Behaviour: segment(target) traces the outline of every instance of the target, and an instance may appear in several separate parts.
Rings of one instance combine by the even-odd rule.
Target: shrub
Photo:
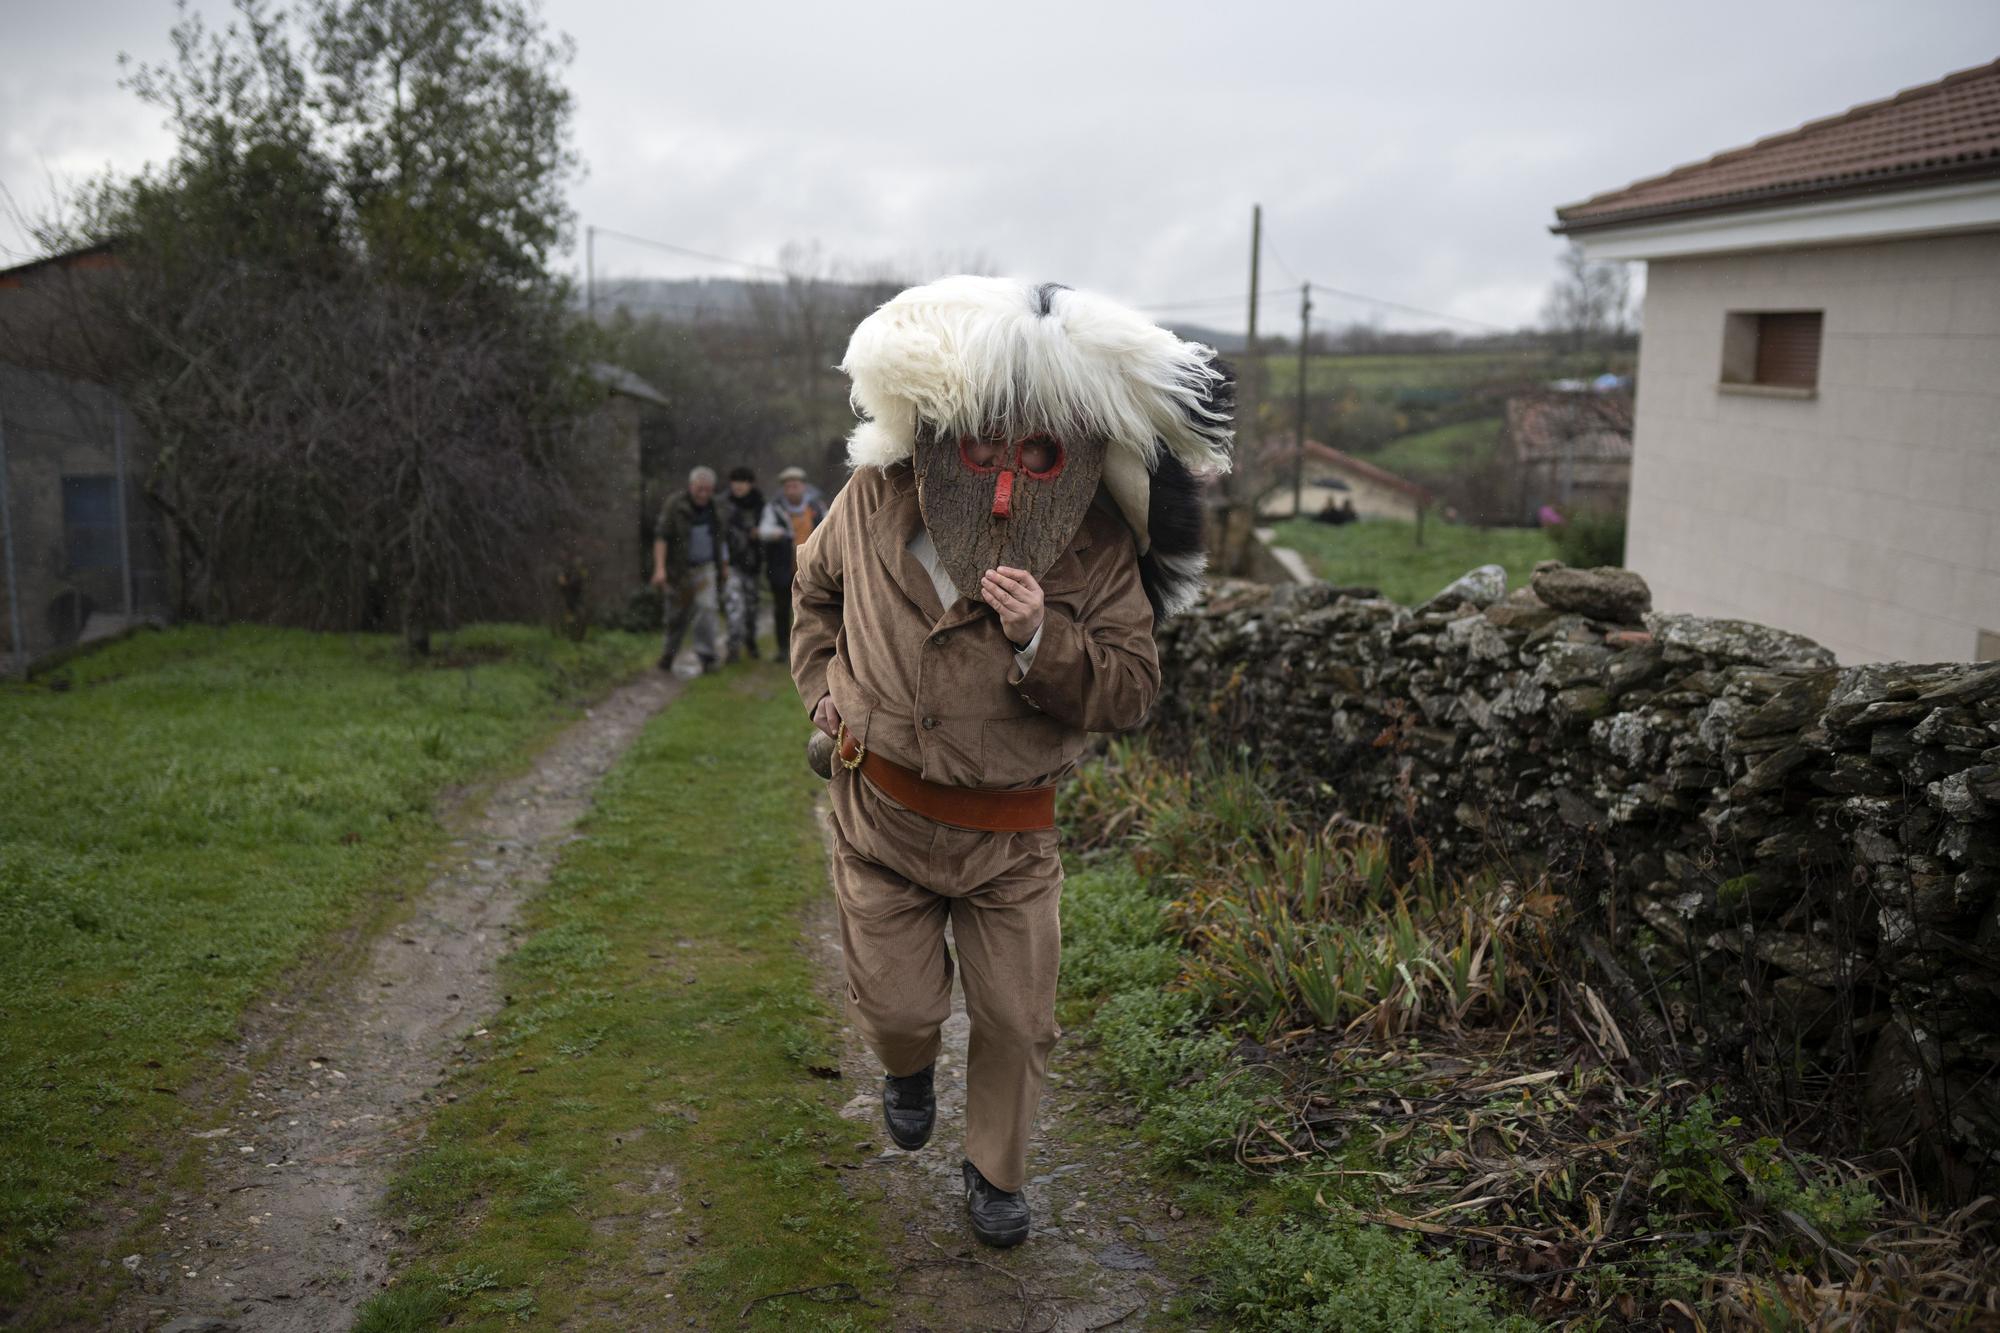
[[[1567,517],[1567,521],[1546,529],[1562,561],[1573,567],[1622,566],[1625,557],[1626,521],[1622,511],[1583,510]]]

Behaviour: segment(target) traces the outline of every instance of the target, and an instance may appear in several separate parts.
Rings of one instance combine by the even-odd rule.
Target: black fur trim
[[[1190,569],[1187,558],[1204,552],[1202,484],[1171,451],[1161,448],[1150,480],[1148,502],[1149,551],[1139,560],[1142,584],[1154,611],[1156,623],[1167,620],[1173,610],[1185,605],[1200,589],[1201,574]]]
[[[1161,443],[1150,478],[1148,502],[1149,551],[1139,561],[1142,584],[1153,607],[1157,624],[1192,602],[1203,583],[1199,559],[1205,552],[1202,485],[1177,455]],[[1229,452],[1236,408],[1234,367],[1219,357],[1210,356],[1210,366],[1216,377],[1203,379],[1199,401],[1189,406],[1187,417],[1192,427],[1220,452]]]
[[[1185,414],[1193,429],[1202,436],[1219,452],[1230,453],[1236,406],[1236,372],[1231,364],[1219,356],[1211,355],[1209,365],[1217,377],[1203,382],[1200,399]]]

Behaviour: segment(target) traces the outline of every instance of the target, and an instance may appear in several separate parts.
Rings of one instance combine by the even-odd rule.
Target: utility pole
[[[595,318],[594,279],[594,240],[596,228],[591,225],[586,225],[586,305],[587,315],[594,324]]]
[[[1256,418],[1254,409],[1261,383],[1262,362],[1258,344],[1258,312],[1260,285],[1261,236],[1261,204],[1253,204],[1253,219],[1251,245],[1248,309],[1247,355],[1246,360],[1252,382],[1251,399],[1252,403],[1251,422],[1252,457],[1255,458]]]
[[[1304,282],[1301,289],[1300,334],[1298,351],[1296,445],[1293,473],[1294,519],[1303,517],[1303,480],[1307,422],[1309,317],[1312,306],[1310,299],[1310,282]]]

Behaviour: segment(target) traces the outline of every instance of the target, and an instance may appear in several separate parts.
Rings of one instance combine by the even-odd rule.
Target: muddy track
[[[959,1333],[1019,1330],[1023,1333],[1085,1333],[1089,1330],[1138,1330],[1150,1326],[1180,1290],[1174,1274],[1194,1234],[1166,1193],[1146,1181],[1136,1145],[1107,1150],[1100,1130],[1087,1145],[1078,1141],[1101,1113],[1084,1056],[1067,1037],[1056,1049],[1030,1150],[1026,1192],[1033,1216],[1030,1238],[1017,1249],[994,1252],[973,1239],[966,1220],[961,1175],[965,1055],[970,1027],[957,980],[937,1069],[938,1123],[930,1145],[912,1154],[889,1145],[880,1114],[880,1066],[850,1023],[841,1027],[843,1081],[853,1095],[841,1114],[882,1151],[842,1178],[851,1197],[882,1206],[890,1219],[887,1254],[889,1326],[899,1333]],[[807,919],[808,941],[821,968],[824,994],[837,1013],[846,1009],[838,924],[830,889]]]
[[[426,888],[387,930],[360,948],[358,965],[334,970],[337,980],[260,1006],[244,1019],[245,1039],[227,1062],[249,1085],[228,1113],[188,1128],[205,1155],[200,1195],[172,1196],[163,1225],[120,1261],[131,1282],[109,1326],[121,1330],[324,1332],[344,1328],[387,1277],[391,1241],[376,1213],[386,1185],[421,1137],[436,1088],[501,1005],[494,964],[511,948],[516,911],[546,880],[601,778],[680,686],[676,679],[651,672],[601,701],[539,753],[528,772],[495,788],[481,810],[461,810],[448,821],[455,837]]]

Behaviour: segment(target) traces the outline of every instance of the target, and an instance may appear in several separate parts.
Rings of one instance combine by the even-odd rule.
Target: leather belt
[[[941,784],[928,781],[917,772],[868,750],[842,723],[835,750],[843,767],[856,771],[890,799],[935,822],[966,829],[990,832],[1027,832],[1055,828],[1055,790],[1053,786],[1003,791]]]

